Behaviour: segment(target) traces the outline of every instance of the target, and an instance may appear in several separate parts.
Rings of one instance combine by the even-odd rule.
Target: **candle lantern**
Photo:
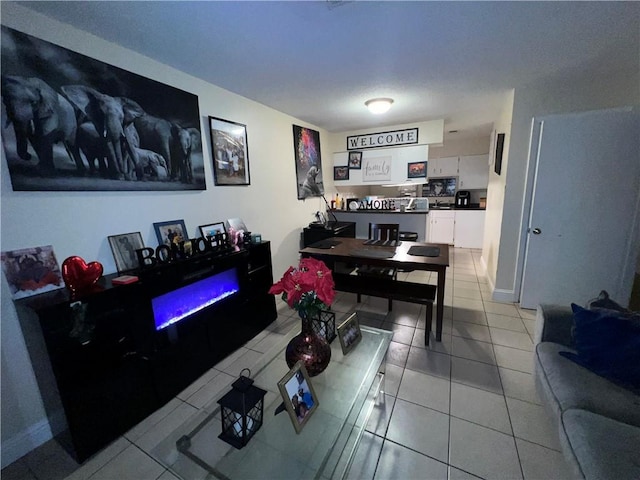
[[[222,432],[218,437],[238,449],[243,448],[263,424],[264,395],[268,392],[253,385],[254,381],[247,376],[242,376],[245,370],[251,374],[250,369],[244,369],[237,380],[232,385],[232,390],[223,396],[217,403],[221,405]]]
[[[329,344],[336,338],[335,317],[335,312],[321,310],[316,317],[312,318],[312,328],[315,334],[324,338]]]

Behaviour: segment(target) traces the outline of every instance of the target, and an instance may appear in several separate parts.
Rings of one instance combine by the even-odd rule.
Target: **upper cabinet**
[[[486,189],[488,185],[489,175],[488,155],[476,155],[472,156],[463,156],[459,157],[458,172],[459,179],[458,188],[467,190],[472,189]]]
[[[349,180],[333,180],[336,186],[378,185],[400,183],[404,183],[408,180],[423,184],[427,178],[414,178],[408,179],[408,164],[416,162],[425,162],[428,158],[428,145],[414,145],[391,148],[383,148],[366,150],[362,151],[361,169],[348,167],[348,152],[338,152],[333,154],[333,167],[347,167]],[[329,175],[333,178],[333,171],[325,172],[324,175]]]
[[[428,178],[445,177],[458,177],[457,189],[486,189],[488,185],[489,175],[488,154],[477,155],[454,157],[444,157],[436,159],[430,159],[428,163]]]
[[[458,157],[441,157],[443,158],[430,159],[428,163],[428,177],[453,177],[458,176]]]

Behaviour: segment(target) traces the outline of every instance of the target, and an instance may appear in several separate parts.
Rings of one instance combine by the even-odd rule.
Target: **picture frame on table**
[[[181,220],[176,220],[153,223],[159,245],[165,245],[169,246],[172,244],[178,244],[181,242],[188,240],[187,229],[184,220],[180,219]]]
[[[427,164],[426,160],[421,162],[412,162],[407,164],[407,178],[425,178],[427,170]]]
[[[345,355],[355,348],[362,338],[362,335],[356,313],[352,313],[337,329],[338,334],[343,354]]]
[[[225,222],[218,222],[199,226],[199,228],[202,238],[213,237],[219,233],[226,234]]]
[[[214,180],[215,186],[243,186],[250,185],[250,176],[247,131],[246,125],[236,122],[215,117],[209,116],[209,122],[213,160]]]
[[[334,180],[349,180],[349,167],[345,166],[334,166]]]
[[[60,268],[51,245],[0,252],[0,257],[3,269],[13,300],[32,296],[65,287]]]
[[[298,361],[282,379],[278,383],[278,388],[281,394],[286,409],[290,417],[293,426],[297,434],[299,434],[308,421],[311,416],[318,408],[319,401],[314,389],[307,371],[302,361]]]
[[[118,273],[120,274],[133,272],[139,268],[139,264],[136,252],[136,250],[144,247],[142,236],[140,232],[132,232],[128,233],[108,236],[108,241],[112,251]]]
[[[348,165],[349,169],[361,169],[362,167],[362,158],[363,152],[359,151],[351,151],[348,153],[349,157]]]

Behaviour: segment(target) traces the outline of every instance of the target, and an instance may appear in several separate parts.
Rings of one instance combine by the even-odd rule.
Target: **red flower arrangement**
[[[291,267],[284,273],[283,277],[270,288],[269,293],[274,295],[282,294],[282,298],[292,308],[298,311],[300,317],[314,315],[327,308],[332,304],[335,296],[335,284],[332,277],[332,272],[322,261],[311,258],[302,258],[297,268]]]

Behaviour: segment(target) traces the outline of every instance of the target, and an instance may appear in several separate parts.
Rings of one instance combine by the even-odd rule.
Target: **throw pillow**
[[[607,291],[602,290],[598,296],[588,302],[586,308],[591,309],[598,308],[602,308],[619,311],[620,312],[630,313],[630,311],[623,307],[613,300],[611,300],[609,295]]]
[[[569,352],[560,352],[561,355],[606,378],[626,388],[640,392],[640,315],[601,308],[589,310],[572,303],[575,324],[574,339],[577,354]]]

